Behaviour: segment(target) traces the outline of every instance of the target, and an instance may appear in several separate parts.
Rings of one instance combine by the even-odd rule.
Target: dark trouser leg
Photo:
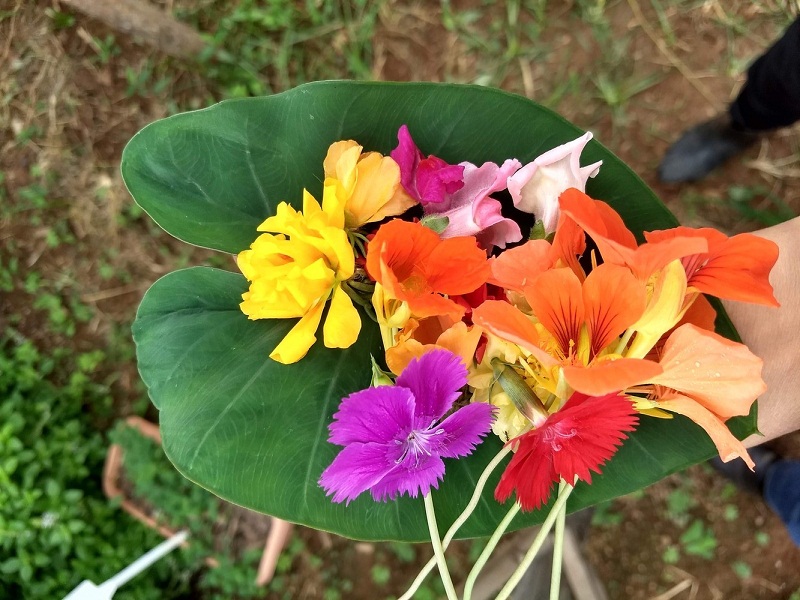
[[[800,461],[792,460],[779,460],[768,467],[764,485],[764,498],[769,505],[780,517],[786,526],[793,541],[800,547]]]
[[[800,119],[800,17],[791,24],[782,37],[749,67],[746,83],[729,109],[732,122],[735,127],[751,131],[764,131],[789,126]]]

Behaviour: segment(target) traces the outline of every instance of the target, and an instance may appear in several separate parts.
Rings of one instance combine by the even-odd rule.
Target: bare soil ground
[[[800,139],[796,129],[776,132],[699,184],[664,186],[654,176],[661,156],[680,131],[723,110],[743,81],[743,69],[792,19],[784,2],[654,0],[529,2],[516,14],[517,3],[460,0],[442,4],[391,0],[383,4],[373,31],[370,70],[375,79],[487,82],[541,101],[587,130],[629,164],[687,225],[713,225],[731,232],[756,229],[775,216],[800,212]],[[118,173],[123,145],[143,126],[174,111],[205,106],[220,97],[199,66],[159,56],[133,38],[79,15],[60,29],[52,11],[63,11],[56,0],[0,0],[0,210],[0,257],[5,264],[18,259],[20,278],[60,299],[64,306],[86,305],[92,316],[77,322],[74,336],[54,326],[54,314],[32,302],[33,294],[18,290],[3,294],[0,326],[12,325],[43,347],[105,348],[121,416],[132,412],[142,392],[128,345],[122,344],[141,294],[157,277],[181,265],[219,259],[170,239],[133,206]],[[647,489],[641,497],[620,499],[611,506],[611,524],[595,527],[587,549],[612,598],[726,600],[797,598],[800,587],[800,550],[792,544],[779,521],[758,498],[731,491],[722,478],[699,466]],[[408,567],[386,548],[328,539],[313,532],[303,532],[309,552],[291,562],[290,598],[323,598],[317,555],[357,583],[350,598],[378,598],[401,590],[424,558],[419,551]],[[718,543],[708,559],[688,553],[680,537],[696,519],[709,527]],[[156,5],[186,13],[219,10],[224,3],[201,0],[163,0]],[[377,584],[369,573],[380,561],[392,563],[391,585]],[[789,456],[800,457],[800,437],[782,439],[779,445]],[[683,511],[675,511],[673,492],[681,489],[692,497]],[[214,19],[198,18],[212,32]]]

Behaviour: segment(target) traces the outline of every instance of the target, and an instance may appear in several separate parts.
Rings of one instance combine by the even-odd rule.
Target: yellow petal
[[[330,307],[323,329],[325,347],[331,348],[346,348],[355,343],[361,328],[361,319],[351,299],[340,286],[337,286],[333,294]]]
[[[391,214],[401,214],[397,212],[386,213],[385,206],[394,196],[400,184],[400,170],[396,162],[389,157],[384,157],[377,153],[370,153],[362,157],[357,166],[358,176],[357,183],[348,200],[345,209],[347,226],[351,228],[358,227],[366,223],[380,220]],[[396,210],[401,207],[392,207]]]
[[[342,195],[339,191],[341,187],[339,180],[330,178],[326,178],[323,185],[323,192],[322,209],[328,218],[328,225],[335,228],[343,229],[345,225],[345,217],[344,210],[346,198],[341,197]]]
[[[332,178],[339,179],[347,188],[351,188],[355,183],[355,167],[363,148],[356,142],[352,140],[344,140],[332,144],[329,148],[326,156],[323,162],[324,174],[326,178]]]
[[[686,276],[685,271],[680,261],[676,260],[670,263],[654,277],[653,290],[644,313],[641,317],[631,328],[637,332],[632,345],[624,355],[629,358],[644,358],[661,337],[665,333],[678,323],[688,306],[684,306],[684,300],[687,290]]]
[[[320,322],[325,302],[321,301],[300,319],[272,352],[270,358],[283,364],[292,364],[303,358],[316,340],[315,334]]]

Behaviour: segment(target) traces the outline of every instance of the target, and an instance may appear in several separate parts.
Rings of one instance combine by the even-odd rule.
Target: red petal
[[[515,489],[522,510],[534,510],[546,503],[553,485],[561,479],[571,483],[577,478],[591,483],[591,472],[600,473],[600,467],[611,458],[627,436],[625,432],[632,431],[639,421],[631,401],[626,397],[615,393],[602,396],[590,396],[575,392],[560,411],[550,416],[542,426],[519,437],[519,448],[503,474],[494,495],[500,502],[505,501]]]

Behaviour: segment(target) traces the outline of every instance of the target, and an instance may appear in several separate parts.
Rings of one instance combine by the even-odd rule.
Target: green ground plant
[[[92,428],[85,407],[110,406],[107,388],[92,381],[93,372],[102,358],[97,352],[79,355],[73,364],[66,350],[44,355],[15,331],[6,330],[0,340],[0,523],[0,598],[61,598],[84,578],[101,583],[159,541],[158,536],[144,528],[106,501],[100,488],[100,476],[106,445],[101,435]],[[178,598],[184,587],[173,559],[155,566],[148,576],[132,581],[117,597],[123,599]]]

